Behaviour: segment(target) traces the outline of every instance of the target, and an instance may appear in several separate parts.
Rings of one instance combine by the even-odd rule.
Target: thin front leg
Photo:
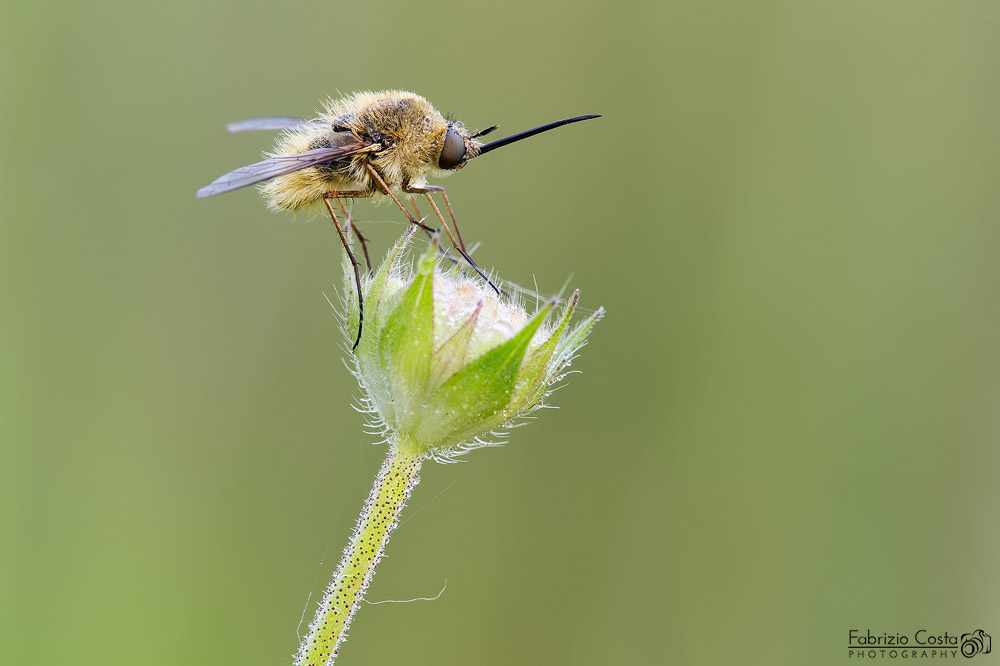
[[[403,205],[378,173],[376,169],[370,164],[366,162],[365,167],[374,178],[378,182],[384,193],[391,197],[391,198],[408,219],[410,223],[419,227],[432,234],[437,231],[413,217],[407,209]]]
[[[422,217],[419,210],[416,199],[412,194],[408,194],[408,198],[413,208],[417,219],[421,219]]]
[[[436,247],[443,257],[453,263],[458,263],[461,261],[455,258],[451,255],[447,251],[436,238],[433,234],[427,234],[430,239],[435,243]],[[408,193],[407,197],[415,212],[417,218],[422,219],[416,199],[412,193]],[[461,243],[461,238],[459,235],[459,239]]]
[[[447,233],[452,244],[455,249],[466,261],[499,296],[503,293],[486,275],[468,254],[452,232],[429,192],[434,191],[441,191],[441,188],[423,187],[415,187],[407,185],[403,188],[406,193],[415,193],[424,194]]]
[[[408,194],[408,199],[412,206],[417,219],[422,219],[422,216],[419,210],[416,199],[412,194]],[[435,235],[426,231],[425,228],[425,232],[429,238],[433,240],[435,237]],[[446,254],[440,244],[435,241],[439,250]]]
[[[351,193],[328,193],[324,195],[323,200],[328,210],[336,230],[352,265],[356,283],[358,300],[359,318],[358,330],[356,339],[352,347],[352,351],[356,350],[361,338],[363,326],[363,296],[360,281],[360,275],[359,264],[353,253],[343,230],[342,230],[334,211],[329,201],[330,198],[341,198],[339,195]]]
[[[439,192],[446,206],[460,246],[463,251],[466,250],[465,244],[460,232],[453,210],[444,188],[439,186],[429,186],[429,185],[422,188],[430,191]]]

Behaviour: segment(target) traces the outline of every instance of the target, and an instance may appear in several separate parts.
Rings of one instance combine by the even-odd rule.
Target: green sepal
[[[382,369],[393,388],[393,394],[397,396],[396,415],[401,429],[405,429],[408,422],[419,419],[419,414],[414,413],[414,407],[425,393],[430,370],[431,354],[433,347],[433,274],[437,259],[433,246],[419,260],[417,272],[399,303],[392,312],[381,331],[378,352]]]
[[[589,334],[595,323],[604,317],[605,311],[602,306],[583,322],[575,328],[559,342],[553,360],[549,365],[546,381],[551,382],[568,364],[579,349],[584,345]]]
[[[421,427],[415,438],[419,442],[437,447],[463,443],[467,431],[482,432],[481,424],[486,420],[500,424],[510,419],[505,410],[514,393],[524,358],[532,339],[551,309],[549,304],[537,313],[517,335],[483,355],[448,379],[429,400],[428,408],[433,416],[421,422]]]
[[[527,359],[522,370],[517,390],[511,402],[510,407],[512,411],[518,411],[537,402],[548,388],[547,382],[549,365],[566,330],[579,298],[579,291],[575,291],[566,306],[554,331]]]
[[[373,333],[381,330],[391,310],[396,295],[398,290],[388,290],[387,285],[395,267],[412,239],[414,229],[410,229],[397,241],[387,254],[385,259],[371,279],[366,295],[366,316]],[[378,339],[378,335],[372,335],[366,339],[373,341]]]

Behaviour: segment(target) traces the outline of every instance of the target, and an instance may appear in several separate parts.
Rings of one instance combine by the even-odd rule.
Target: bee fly
[[[446,119],[423,97],[403,91],[359,92],[339,100],[329,100],[318,118],[270,117],[247,120],[228,125],[229,132],[253,130],[283,130],[274,149],[263,161],[228,172],[197,192],[197,197],[209,197],[259,183],[271,210],[297,210],[325,205],[354,269],[359,306],[359,327],[353,349],[359,344],[363,325],[363,302],[358,264],[346,236],[353,228],[368,260],[366,243],[353,222],[342,200],[387,194],[409,220],[430,234],[434,231],[422,223],[413,195],[424,195],[458,253],[499,295],[499,291],[467,253],[445,189],[427,184],[426,176],[433,172],[442,175],[463,168],[469,160],[496,149],[563,125],[597,117],[591,114],[555,121],[484,145],[479,139],[497,129],[497,125],[470,133],[461,122]],[[430,193],[439,192],[451,219],[450,228]],[[397,197],[396,192],[407,193],[417,215],[413,216]],[[346,219],[342,228],[330,200],[336,200]]]

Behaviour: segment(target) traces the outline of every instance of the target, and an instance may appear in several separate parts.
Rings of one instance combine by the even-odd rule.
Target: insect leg
[[[444,229],[445,229],[454,248],[497,294],[501,295],[501,290],[489,279],[478,265],[473,260],[457,240],[451,230],[429,192],[439,190],[441,188],[423,187],[415,187],[407,185],[403,189],[408,193],[417,193],[424,194],[436,214]]]
[[[442,255],[446,259],[453,263],[460,263],[461,260],[456,258],[449,254],[447,250],[443,247],[439,241],[435,241],[437,249]],[[416,199],[412,194],[408,193],[408,198],[415,212],[418,219],[422,219],[417,203]],[[435,237],[431,234],[427,234],[429,238],[433,239]],[[461,242],[461,238],[459,235],[459,239]]]
[[[413,217],[407,209],[403,205],[371,164],[366,162],[365,167],[376,180],[386,194],[392,198],[392,199],[408,219],[410,223],[418,226],[431,234],[437,232],[433,228],[429,227]]]
[[[438,186],[425,185],[423,189],[432,191],[439,192],[449,213],[449,215],[461,248],[462,250],[466,250],[452,207],[446,193],[445,188]]]
[[[357,194],[355,193],[332,192],[324,194],[323,199],[331,217],[336,230],[342,242],[344,248],[353,267],[357,290],[359,314],[359,321],[357,337],[352,347],[352,352],[356,349],[360,341],[363,327],[363,295],[361,290],[359,264],[353,253],[343,230],[342,230],[334,211],[329,201],[330,198],[343,198],[338,195],[347,194]]]
[[[422,219],[422,216],[419,210],[416,199],[412,194],[408,194],[408,199],[413,207],[415,214],[417,219]],[[425,232],[430,239],[434,239],[434,234],[430,233],[425,227]],[[442,251],[442,249],[438,242],[438,249]]]
[[[351,214],[344,203],[342,197],[337,197],[338,203],[346,219],[345,228],[353,231],[361,244],[369,275],[373,274],[372,264],[371,263],[367,246],[367,239],[362,235]]]
[[[408,194],[408,198],[413,208],[418,220],[422,217],[418,208],[416,198],[412,194]]]

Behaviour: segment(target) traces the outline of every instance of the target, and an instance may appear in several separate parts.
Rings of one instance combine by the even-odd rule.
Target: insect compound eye
[[[448,170],[454,169],[461,164],[465,156],[465,141],[461,135],[453,128],[449,128],[447,132],[439,159],[439,168]]]

